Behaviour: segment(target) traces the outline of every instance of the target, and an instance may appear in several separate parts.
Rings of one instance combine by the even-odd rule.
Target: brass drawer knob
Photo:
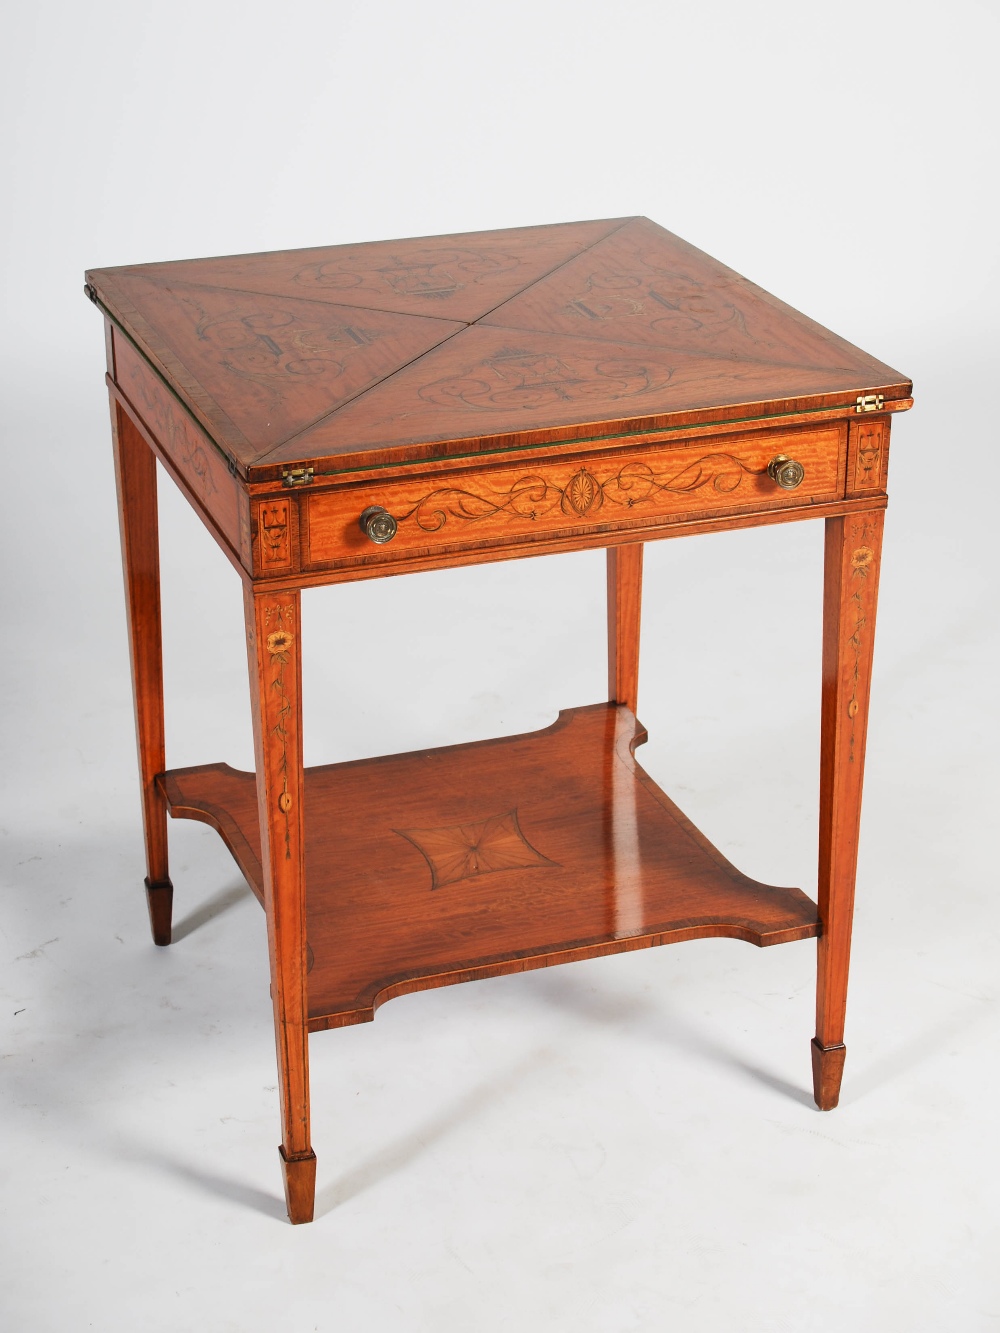
[[[797,488],[804,479],[805,470],[802,464],[783,455],[777,455],[767,464],[767,473],[782,489],[789,490]]]
[[[389,512],[382,506],[370,506],[364,510],[360,516],[359,524],[363,532],[376,544],[387,544],[397,533],[397,522]]]

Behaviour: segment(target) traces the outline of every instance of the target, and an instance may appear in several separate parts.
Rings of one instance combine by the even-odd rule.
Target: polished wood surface
[[[283,1129],[281,1150],[290,1220],[294,1223],[312,1220],[312,1195],[308,1191],[308,1208],[304,1207],[303,1177],[316,1168],[301,1166],[312,1159],[309,1117],[306,921],[304,891],[304,799],[302,745],[300,594],[257,594],[248,586],[244,594],[256,770],[250,781],[260,880],[260,893],[266,910]]]
[[[817,935],[817,906],[798,889],[762,885],[740,873],[702,836],[634,760],[632,751],[647,735],[626,706],[607,704],[564,711],[552,727],[528,735],[305,770],[306,894],[310,964],[308,979],[310,1026],[316,1030],[370,1019],[383,999],[428,987],[691,938],[726,935],[763,946]],[[218,828],[259,897],[262,871],[253,777],[222,764],[167,773],[161,781],[173,816],[198,818]]]
[[[290,1220],[311,1219],[317,1166],[310,1139],[308,1032],[370,1019],[382,1000],[414,990],[707,935],[732,935],[760,945],[818,937],[817,1026],[811,1048],[815,1098],[821,1110],[837,1105],[846,1052],[844,1027],[867,715],[891,417],[912,405],[910,381],[646,218],[621,219],[90,271],[86,292],[104,313],[147,849],[147,887],[154,940],[169,941],[171,890],[166,857],[165,810],[216,826],[266,910],[282,1117],[281,1161]],[[818,903],[798,890],[760,885],[733,868],[635,763],[643,552],[651,539],[824,518],[826,526]],[[306,587],[600,546],[607,549],[608,702],[569,711],[542,733],[305,771],[303,767],[300,592]],[[155,458],[185,495],[243,580],[255,741],[254,775],[217,764],[165,772]],[[790,457],[803,471],[782,489],[776,467]],[[382,514],[378,543],[359,520],[373,506]]]
[[[388,576],[531,557],[554,553],[618,547],[624,544],[782,524],[884,509],[887,503],[884,491],[879,496],[827,501],[821,499],[809,505],[775,505],[758,508],[724,507],[707,515],[683,512],[665,521],[643,522],[627,520],[594,525],[568,532],[529,533],[512,540],[444,543],[432,550],[387,558],[386,547],[370,546],[372,553],[324,564],[304,565],[298,570],[271,574],[264,570],[253,582],[258,587],[303,589]],[[300,496],[300,516],[308,508],[304,497]]]
[[[147,871],[145,883],[152,936],[156,945],[170,944],[171,928],[173,887],[169,877],[165,800],[155,778],[165,768],[165,748],[156,461],[126,414],[112,398],[111,415],[133,687]]]
[[[835,1109],[839,1103],[840,1092],[846,1057],[846,1047],[842,1042],[825,1048],[817,1037],[811,1043],[812,1072],[814,1100],[819,1110],[824,1111]]]
[[[607,555],[607,585],[608,699],[628,707],[633,714],[637,712],[643,554],[642,543],[608,549]]]
[[[118,382],[108,377],[109,395],[169,474],[232,564],[242,573],[253,564],[254,556],[251,533],[249,496],[225,465],[223,459],[132,348],[117,357],[123,381],[132,372],[143,392],[138,394],[136,384],[130,385],[131,399]],[[134,405],[133,397],[142,402],[141,410]],[[144,399],[147,394],[152,400],[153,407]]]
[[[162,336],[215,407],[212,414],[217,424],[225,421],[225,438],[244,453],[251,448],[262,456],[316,422],[317,417],[333,411],[467,327],[458,322],[297,299],[231,291],[133,276],[123,284],[139,307],[161,309],[164,296],[169,296],[175,321],[164,328]]]
[[[134,275],[171,286],[177,282],[304,299],[337,305],[472,323],[629,221],[621,218],[392,240],[122,267],[114,271],[124,283]]]
[[[669,448],[637,444],[611,452],[576,457],[569,452],[555,460],[485,468],[473,466],[390,481],[377,472],[358,483],[303,493],[299,501],[299,550],[289,536],[292,567],[337,569],[361,562],[391,565],[442,550],[453,552],[469,547],[485,551],[508,544],[534,550],[553,537],[587,536],[591,532],[639,533],[700,514],[731,514],[785,507],[809,511],[815,504],[842,496],[848,430],[842,421],[775,432],[755,431],[688,444],[679,442]],[[374,546],[359,526],[359,515],[372,504],[386,508],[398,522],[397,535],[383,547]],[[803,464],[806,476],[795,490],[783,490],[767,472],[768,462],[785,453]]]
[[[648,219],[634,218],[436,238],[90,271],[86,283],[124,337],[141,351],[231,463],[251,481],[280,481],[282,468],[309,464],[319,473],[598,435],[621,435],[707,421],[767,418],[826,408],[853,408],[857,394],[879,391],[888,402],[906,400],[911,388],[905,377],[831,333]]]
[[[199,430],[177,400],[138,352],[125,339],[117,338],[115,348],[116,381],[127,404],[134,409],[133,420],[140,422],[162,451],[163,461],[182,477],[202,517],[215,526],[234,551],[240,551],[239,487],[223,458]]]
[[[819,905],[822,933],[818,948],[817,1023],[814,1060],[816,1102],[824,1111],[837,1105],[844,1062],[844,1031],[870,685],[884,514],[879,511],[826,520],[823,665],[820,772]]]
[[[473,325],[302,434],[274,450],[267,463],[292,465],[305,460],[323,473],[360,464],[367,454],[384,464],[411,458],[477,453],[585,436],[622,436],[702,421],[713,410],[717,421],[772,418],[814,407],[853,405],[866,380],[858,370],[777,365],[646,346],[613,346],[596,338]],[[902,398],[908,389],[888,370],[877,379]]]
[[[737,366],[754,365],[820,370],[848,369],[872,382],[887,375],[888,367],[647,218],[631,218],[606,237],[484,316],[482,324],[604,340],[617,346],[632,344],[717,357]],[[890,378],[901,382],[904,378],[888,371]]]

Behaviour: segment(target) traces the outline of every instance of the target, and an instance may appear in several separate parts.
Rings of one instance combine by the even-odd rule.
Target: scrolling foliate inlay
[[[291,832],[288,819],[293,803],[288,781],[288,723],[293,713],[293,704],[288,692],[284,670],[291,665],[295,628],[294,605],[277,602],[264,606],[264,627],[268,631],[265,645],[268,656],[269,687],[275,695],[268,710],[268,719],[274,718],[270,730],[280,749],[277,766],[280,789],[277,798],[277,805],[285,820],[285,859],[291,859]]]
[[[734,336],[753,347],[771,347],[770,341],[749,332],[745,313],[722,293],[688,275],[665,266],[640,252],[630,256],[631,267],[623,271],[610,262],[598,264],[571,295],[563,309],[567,315],[580,319],[585,328],[594,323],[629,321],[641,322],[653,333],[675,335],[712,344],[722,335]]]
[[[852,617],[848,642],[851,653],[849,669],[849,697],[845,706],[850,725],[848,760],[852,763],[856,762],[858,745],[857,718],[863,711],[869,684],[871,646],[867,639],[870,632],[869,624],[874,595],[874,580],[877,575],[877,549],[872,543],[878,542],[869,519],[850,523],[849,531],[851,540],[857,543],[850,556],[850,587],[849,602]]]
[[[426,532],[437,532],[450,520],[472,522],[500,515],[534,521],[558,510],[569,517],[592,517],[606,505],[632,509],[662,494],[689,494],[708,487],[725,496],[737,491],[745,477],[763,476],[767,468],[756,468],[732,454],[708,454],[672,474],[659,474],[643,463],[631,462],[602,478],[585,466],[580,468],[562,485],[542,474],[527,474],[515,481],[505,493],[452,487],[439,488],[422,498],[414,507],[396,519],[400,525],[412,521]]]
[[[461,291],[470,283],[475,283],[515,270],[521,262],[516,256],[502,253],[487,253],[473,248],[453,247],[444,250],[433,248],[411,252],[404,256],[389,255],[381,262],[373,264],[367,254],[350,255],[302,267],[294,276],[295,283],[305,288],[318,288],[343,294],[345,302],[350,303],[350,295],[353,289],[378,291],[381,287],[393,295],[423,298],[431,302],[448,298]]]
[[[461,405],[487,412],[514,409],[536,409],[597,399],[603,402],[636,398],[664,388],[673,376],[672,368],[652,364],[639,354],[601,357],[563,350],[559,355],[516,346],[505,346],[463,373],[442,378],[419,389],[419,398],[436,406],[451,407]]]
[[[333,381],[344,374],[346,357],[368,347],[380,338],[380,330],[336,320],[328,315],[310,321],[297,312],[283,309],[253,309],[237,307],[220,316],[211,316],[202,311],[195,330],[198,340],[213,349],[221,366],[230,373],[272,391],[290,378],[325,377]]]

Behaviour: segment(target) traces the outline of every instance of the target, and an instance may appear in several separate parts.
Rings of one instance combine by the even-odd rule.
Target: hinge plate
[[[880,411],[883,410],[883,394],[870,393],[872,394],[858,395],[856,401],[856,413]]]
[[[282,484],[287,487],[299,487],[311,484],[314,478],[314,469],[311,467],[282,470]]]

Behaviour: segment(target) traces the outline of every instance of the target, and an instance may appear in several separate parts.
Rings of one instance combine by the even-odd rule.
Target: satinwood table
[[[96,270],[86,274],[86,293],[104,314],[144,814],[148,904],[155,943],[171,940],[166,814],[203,821],[217,828],[266,912],[282,1118],[281,1158],[290,1220],[311,1220],[316,1177],[309,1122],[308,1034],[370,1019],[383,1000],[415,990],[698,937],[732,936],[761,946],[818,937],[818,1002],[812,1061],[816,1104],[828,1110],[838,1102],[869,688],[891,415],[912,405],[907,379],[645,218],[630,218]],[[654,539],[818,518],[826,521],[818,897],[748,879],[700,834],[633,759],[646,734],[636,718],[643,543]],[[533,734],[304,770],[302,756],[300,595],[306,587],[592,547],[607,548],[609,700],[562,712],[554,725]],[[216,764],[168,771],[165,760],[155,459],[183,492],[243,580],[257,772]]]

